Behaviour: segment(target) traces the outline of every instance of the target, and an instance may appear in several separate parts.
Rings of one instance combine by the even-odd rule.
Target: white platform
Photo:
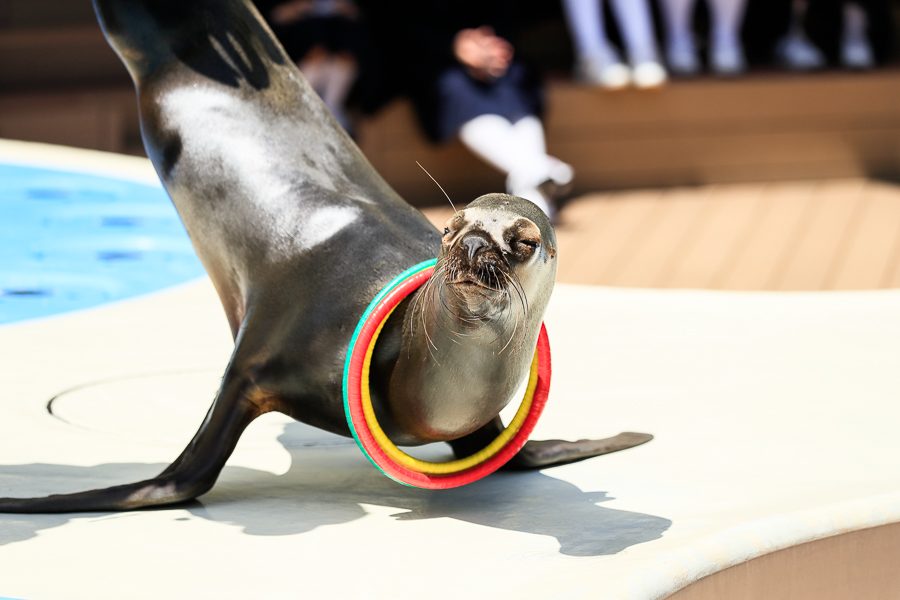
[[[541,472],[498,474],[466,488],[441,492],[410,490],[387,480],[368,464],[352,443],[270,414],[251,425],[213,491],[187,508],[116,514],[24,516],[0,514],[0,595],[22,598],[511,598],[660,599],[705,575],[777,549],[836,534],[900,521],[900,291],[815,294],[745,294],[637,291],[558,286],[547,319],[555,362],[550,403],[534,437],[604,437],[625,430],[651,432],[657,439],[639,448]],[[78,490],[130,481],[155,474],[179,453],[203,417],[231,348],[227,326],[210,284],[202,281],[91,311],[0,327],[0,496],[22,496]],[[54,396],[55,418],[45,408]]]
[[[278,597],[352,597],[419,598],[426,587],[437,597],[505,597],[512,590],[533,597],[659,598],[700,577],[762,553],[825,536],[900,520],[900,377],[900,292],[805,295],[644,292],[559,286],[547,320],[554,351],[554,380],[550,403],[534,437],[602,437],[623,430],[652,431],[658,438],[636,449],[538,473],[500,474],[467,488],[444,492],[413,491],[392,483],[368,465],[352,443],[270,415],[251,426],[214,490],[193,507],[128,514],[0,516],[0,595],[27,598]],[[3,349],[0,495],[31,495],[96,487],[152,475],[176,456],[202,418],[230,349],[228,332],[210,285],[203,282],[95,310],[0,328]],[[48,399],[59,394],[54,418],[45,410]]]

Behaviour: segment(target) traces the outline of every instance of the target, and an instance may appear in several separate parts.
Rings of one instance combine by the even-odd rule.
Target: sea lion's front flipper
[[[260,396],[252,386],[235,378],[226,377],[218,395],[194,438],[174,463],[157,477],[139,482],[83,492],[34,498],[0,498],[0,513],[50,513],[128,510],[178,504],[192,500],[211,488],[245,428],[258,416],[266,412],[265,403],[260,401]]]
[[[587,439],[575,441],[557,440],[529,440],[525,445],[504,468],[509,469],[534,469],[561,465],[631,448],[645,443],[653,439],[652,435],[644,433],[624,432],[612,437],[601,439]],[[502,422],[497,418],[472,434],[450,442],[455,455],[460,458],[471,455],[489,444],[503,430]]]

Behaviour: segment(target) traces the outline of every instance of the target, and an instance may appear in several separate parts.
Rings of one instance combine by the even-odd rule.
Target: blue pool
[[[82,309],[154,291],[199,277],[204,272],[174,208],[161,187],[82,173],[0,164],[0,324]]]

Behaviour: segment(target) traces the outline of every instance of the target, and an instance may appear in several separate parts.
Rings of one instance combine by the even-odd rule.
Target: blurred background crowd
[[[386,180],[415,205],[424,206],[444,199],[415,164],[419,160],[454,197],[503,189],[531,199],[552,215],[569,193],[738,182],[897,175],[900,126],[900,74],[895,31],[900,18],[900,0],[329,0],[254,0],[291,57]],[[124,68],[103,39],[89,0],[0,0],[0,137],[45,142],[142,155],[143,151],[132,87]]]
[[[544,112],[543,82],[548,78],[572,77],[577,81],[613,92],[628,87],[651,91],[679,79],[707,76],[736,78],[752,70],[813,71],[827,69],[867,70],[892,61],[893,5],[889,0],[566,0],[555,2],[515,2],[508,0],[396,0],[389,2],[338,0],[257,0],[257,5],[291,56],[343,126],[353,133],[355,119],[374,112],[399,95],[411,99],[423,133],[434,143],[457,139],[475,155],[505,175],[507,192],[531,199],[551,215],[573,182],[573,167],[547,153],[542,117]]]
[[[559,281],[614,286],[806,290],[900,287],[900,45],[896,39],[900,0],[354,0],[255,0],[285,48],[390,187],[440,225],[453,212],[442,193],[416,164],[428,169],[458,207],[483,193],[507,190],[535,201],[556,217],[560,254]],[[99,29],[90,0],[0,0],[0,138],[144,155],[133,84]]]

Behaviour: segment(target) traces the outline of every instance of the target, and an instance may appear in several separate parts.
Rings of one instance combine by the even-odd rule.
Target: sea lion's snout
[[[481,229],[473,229],[459,236],[449,248],[447,255],[447,261],[450,268],[450,276],[447,283],[464,286],[473,285],[498,291],[502,289],[507,274],[509,270],[509,265],[497,240]]]
[[[479,233],[473,233],[463,238],[460,242],[460,245],[464,250],[470,263],[477,259],[478,255],[489,248],[491,245],[490,241],[483,235]]]
[[[486,208],[476,207],[457,212],[446,223],[443,234],[441,260],[445,268],[446,282],[462,290],[469,288],[476,292],[478,287],[496,291],[503,291],[514,277],[514,273],[540,253],[543,241],[540,227],[531,219],[501,207]]]

